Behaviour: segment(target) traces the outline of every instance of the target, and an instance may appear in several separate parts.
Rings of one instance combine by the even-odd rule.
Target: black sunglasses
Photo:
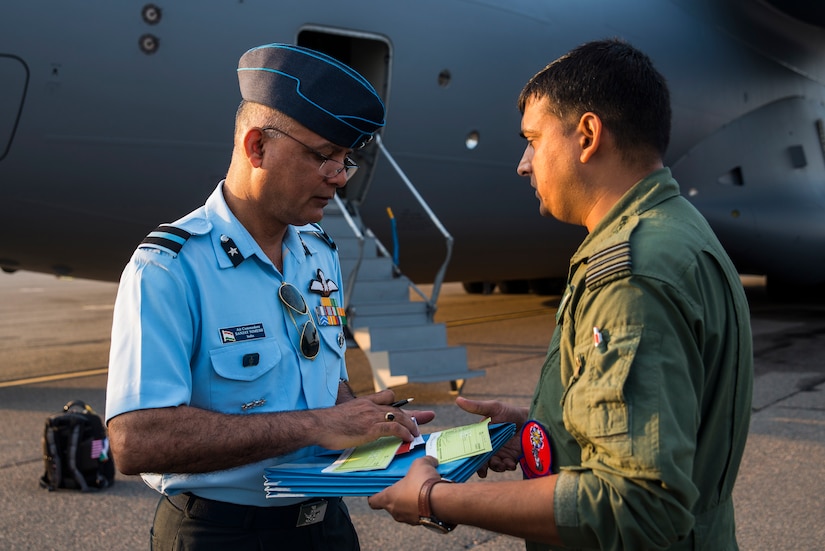
[[[296,287],[284,281],[278,290],[278,295],[282,303],[285,305],[294,325],[298,329],[297,324],[292,313],[293,311],[301,315],[307,315],[308,319],[300,329],[300,348],[303,355],[308,359],[312,360],[318,355],[320,347],[320,342],[317,329],[303,297]]]

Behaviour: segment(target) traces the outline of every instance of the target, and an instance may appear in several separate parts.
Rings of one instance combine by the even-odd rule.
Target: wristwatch
[[[438,477],[440,478],[432,478],[425,481],[420,490],[419,497],[419,524],[440,533],[445,534],[453,530],[457,525],[444,522],[434,516],[431,511],[430,498],[431,491],[434,485],[442,482],[449,483],[453,483],[449,479]]]

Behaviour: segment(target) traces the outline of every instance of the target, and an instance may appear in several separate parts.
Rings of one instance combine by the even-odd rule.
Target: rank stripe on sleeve
[[[588,265],[585,277],[585,284],[590,287],[609,276],[623,272],[630,273],[632,262],[629,242],[625,241],[605,249],[591,256],[588,260]]]
[[[147,244],[158,245],[168,249],[175,254],[179,253],[186,241],[191,235],[189,232],[170,225],[160,225],[143,239],[140,245]]]

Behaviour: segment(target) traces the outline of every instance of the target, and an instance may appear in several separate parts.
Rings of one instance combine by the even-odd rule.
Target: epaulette
[[[624,241],[608,247],[589,257],[588,264],[585,275],[585,283],[589,290],[616,277],[632,274],[631,270],[632,266],[630,245],[629,241]]]
[[[169,250],[175,255],[177,255],[191,235],[191,233],[171,225],[162,224],[145,237],[140,245],[153,245],[162,247]]]
[[[306,226],[310,226],[314,228],[314,231],[310,231],[300,232],[301,233],[308,233],[312,234],[316,236],[320,239],[326,242],[333,250],[337,250],[337,246],[333,240],[322,228],[319,224],[315,223],[311,223]]]

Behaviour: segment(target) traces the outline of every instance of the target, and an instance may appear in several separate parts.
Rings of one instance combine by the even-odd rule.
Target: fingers
[[[456,398],[456,404],[467,412],[488,417],[493,417],[501,408],[501,403],[494,401],[481,401],[471,400],[460,396]]]
[[[396,408],[394,411],[385,411],[378,424],[378,429],[386,436],[395,436],[407,442],[412,440],[421,433],[414,419],[408,413]]]
[[[413,462],[407,474],[398,482],[379,493],[368,497],[368,504],[373,509],[386,509],[396,521],[403,522],[413,525],[419,524],[418,499],[421,487],[426,480],[439,476],[436,467],[438,463],[436,458],[427,456],[417,459]]]
[[[430,422],[434,419],[436,415],[434,411],[430,410],[402,410],[406,413],[412,418],[416,418],[415,419],[418,425],[422,425]]]
[[[389,405],[395,401],[395,393],[390,389],[387,389],[362,397],[369,400],[376,404],[383,405]]]
[[[470,400],[460,396],[456,398],[456,404],[461,408],[471,413],[491,418],[492,422],[497,423],[511,422],[516,424],[518,429],[527,419],[529,408],[525,407],[515,407],[499,401],[480,401]]]

